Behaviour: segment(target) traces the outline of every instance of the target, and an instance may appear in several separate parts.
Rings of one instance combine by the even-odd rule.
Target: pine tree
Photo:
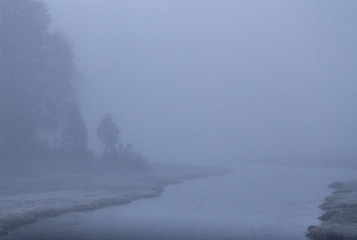
[[[120,131],[114,122],[111,115],[112,114],[106,113],[102,120],[101,121],[99,128],[97,130],[97,135],[102,142],[105,146],[104,153],[104,157],[111,159],[116,158],[118,157],[118,153],[116,147],[117,144],[119,140],[119,137]]]
[[[61,152],[64,156],[71,157],[83,158],[88,154],[87,141],[87,131],[79,110],[77,106],[73,106],[68,115],[65,127],[62,132],[61,139],[60,154]]]
[[[0,145],[0,155],[4,158],[14,158],[40,156],[44,151],[48,152],[48,148],[59,147],[60,144],[49,144],[64,129],[70,118],[71,109],[78,107],[76,101],[74,88],[72,83],[77,75],[70,46],[62,33],[50,31],[51,20],[46,5],[40,1],[30,0],[0,0]],[[80,113],[76,118],[81,118]],[[83,145],[86,141],[82,138]]]

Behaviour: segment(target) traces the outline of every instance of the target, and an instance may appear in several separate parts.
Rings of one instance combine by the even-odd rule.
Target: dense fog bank
[[[273,162],[300,163],[320,165],[345,165],[356,166],[357,149],[356,98],[357,94],[356,71],[356,2],[352,1],[303,1],[225,0],[221,1],[185,0],[175,2],[162,0],[142,1],[92,0],[63,1],[47,0],[54,25],[65,30],[73,43],[77,66],[87,79],[81,95],[81,104],[88,129],[96,129],[101,118],[106,112],[110,112],[123,129],[123,137],[134,144],[148,159],[176,162],[220,162],[224,160],[268,163]],[[94,131],[88,131],[89,145],[96,151],[101,152],[101,146]]]
[[[282,206],[274,205],[283,195],[278,186],[305,203],[317,197],[313,192],[295,191],[304,186],[316,187],[314,179],[326,182],[322,172],[349,172],[345,167],[357,168],[357,1],[318,0],[314,1],[252,0],[182,0],[178,1],[156,0],[0,0],[0,233],[47,216],[129,202],[142,197],[159,196],[164,186],[195,177],[220,174],[227,171],[193,166],[198,165],[227,167],[240,166],[238,174],[215,191],[231,186],[234,197],[228,202],[251,206],[252,212],[243,212],[243,217],[259,221],[252,213],[265,207],[265,200],[271,200],[274,212],[280,212]],[[264,178],[271,180],[271,186],[257,187],[257,181],[264,183]],[[313,227],[308,231],[317,233],[328,224],[324,223],[319,227]],[[222,212],[222,216],[234,211],[236,206],[232,203],[231,208]],[[310,173],[311,167],[316,175],[302,173],[301,168]],[[245,198],[235,196],[241,190]],[[335,217],[335,209],[326,216]],[[231,196],[229,192],[222,192],[221,196]],[[188,164],[180,167],[167,164]],[[284,198],[294,203],[294,198]],[[262,200],[258,193],[264,193]],[[189,198],[196,194],[182,196]]]

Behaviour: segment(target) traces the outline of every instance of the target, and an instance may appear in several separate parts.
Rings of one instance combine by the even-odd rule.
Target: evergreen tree
[[[18,158],[22,156],[28,157],[42,155],[43,150],[48,152],[48,148],[58,148],[60,144],[50,144],[59,134],[68,124],[69,118],[77,122],[72,125],[80,124],[79,129],[83,129],[84,125],[79,113],[77,111],[77,121],[72,118],[67,114],[73,114],[71,109],[78,109],[75,97],[75,93],[72,83],[76,76],[76,71],[73,60],[71,49],[63,34],[56,32],[51,32],[49,28],[51,21],[48,11],[44,3],[33,0],[0,0],[0,145],[0,156],[7,158]],[[82,138],[82,146],[86,141]]]
[[[117,144],[119,140],[119,137],[120,131],[114,122],[111,115],[112,114],[106,113],[102,120],[101,121],[99,128],[97,130],[97,135],[102,142],[105,146],[104,153],[104,157],[111,159],[116,158],[118,157],[118,153],[116,147]]]
[[[82,158],[88,156],[87,139],[87,132],[82,118],[79,110],[77,106],[73,106],[68,115],[67,116],[67,121],[65,127],[62,132],[62,137],[61,141],[60,152],[65,156]]]

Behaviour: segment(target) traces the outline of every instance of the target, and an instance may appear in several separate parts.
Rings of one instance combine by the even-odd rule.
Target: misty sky
[[[111,112],[122,132],[122,141],[133,143],[135,148],[151,160],[178,162],[207,162],[227,160],[282,161],[314,162],[318,161],[353,162],[357,155],[357,1],[321,1],[209,0],[47,0],[55,27],[63,30],[72,42],[77,66],[86,80],[80,83],[80,93],[81,103],[89,130],[90,144],[97,151],[101,150],[94,132],[105,112]]]

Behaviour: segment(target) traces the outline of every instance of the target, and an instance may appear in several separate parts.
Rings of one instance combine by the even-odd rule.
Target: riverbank
[[[318,224],[317,216],[322,213],[317,207],[331,191],[327,188],[328,184],[335,180],[345,182],[355,178],[356,170],[351,169],[323,168],[296,166],[253,164],[244,164],[238,163],[229,167],[235,172],[217,177],[199,178],[176,185],[167,186],[160,197],[142,199],[128,204],[102,208],[94,211],[77,212],[40,220],[33,224],[9,231],[8,236],[3,236],[0,240],[23,240],[44,239],[61,240],[65,239],[74,240],[82,239],[91,240],[103,239],[112,240],[122,239],[139,240],[164,240],[171,239],[175,240],[190,239],[220,240],[224,239],[239,240],[303,240],[306,232],[307,223]]]
[[[137,199],[155,197],[160,196],[165,186],[172,184],[176,184],[189,179],[201,177],[205,177],[223,174],[228,172],[227,170],[193,166],[187,166],[157,163],[149,163],[145,169],[133,170],[128,169],[120,170],[113,168],[98,168],[87,171],[72,171],[68,172],[56,171],[43,171],[33,172],[29,174],[10,175],[2,174],[0,178],[0,235],[6,235],[9,230],[19,227],[23,225],[35,222],[41,218],[58,216],[62,214],[71,212],[91,210],[113,205],[117,205],[129,203]]]
[[[352,181],[345,183],[339,182],[335,182],[329,185],[330,188],[334,189],[333,194],[326,198],[324,203],[319,206],[324,212],[319,218],[322,222],[320,226],[310,226],[306,235],[308,238],[316,240],[348,240],[357,239],[357,181]]]

